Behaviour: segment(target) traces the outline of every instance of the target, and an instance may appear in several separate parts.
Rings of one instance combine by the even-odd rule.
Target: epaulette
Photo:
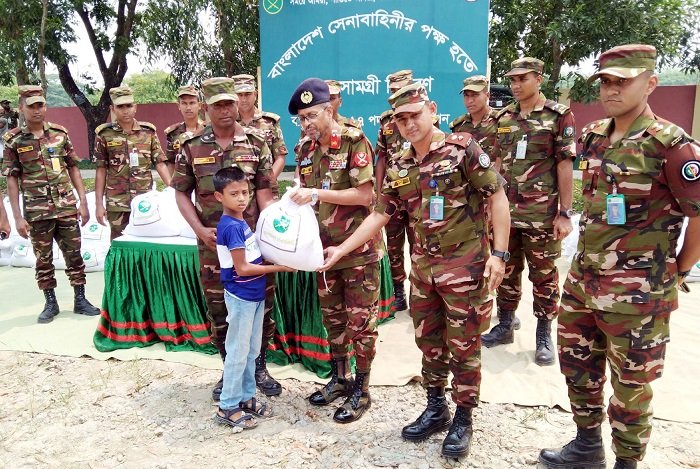
[[[107,122],[109,123],[105,123],[98,126],[95,130],[96,135],[98,135],[104,130],[110,128],[112,128],[114,123],[112,122]]]
[[[177,129],[182,123],[183,122],[178,122],[180,123],[176,123],[169,126],[164,130],[164,134],[167,135],[168,135]]]
[[[364,135],[361,129],[358,128],[353,126],[347,127],[349,126],[344,126],[342,127],[346,130],[342,133],[349,137],[353,143],[360,141],[364,138]]]
[[[294,149],[295,153],[298,154],[306,144],[312,141],[309,137],[305,136],[302,136],[295,146]]]
[[[7,143],[8,142],[17,135],[18,135],[22,132],[21,131],[19,127],[17,127],[7,131],[3,136],[3,140]]]
[[[277,114],[270,112],[262,111],[261,114],[264,117],[268,118],[272,120],[276,123],[280,121],[281,117]]]
[[[494,115],[496,119],[500,119],[506,112],[510,112],[514,111],[515,107],[515,103],[512,103],[507,106],[504,107],[497,111],[498,112]]]
[[[191,134],[183,133],[182,135],[178,137],[181,146],[185,144],[185,143],[201,136],[204,132],[205,128],[201,128]]]
[[[60,131],[67,134],[68,132],[66,128],[58,124],[52,123],[53,122],[49,122],[47,123],[50,128]]]
[[[600,135],[606,135],[607,124],[609,123],[610,119],[603,119],[595,121],[588,124],[581,129],[581,134],[578,140],[579,143],[584,143],[588,137],[589,134],[592,133]]]
[[[266,143],[266,136],[264,132],[256,128],[252,127],[244,127],[244,130],[246,134],[253,137],[261,143]]]
[[[556,101],[547,99],[544,104],[545,107],[556,112],[561,115],[564,115],[570,112],[570,108],[567,106]]]
[[[672,123],[662,120],[656,120],[646,129],[648,133],[661,143],[665,148],[671,148],[681,141],[686,134],[683,129]]]
[[[456,132],[458,133],[453,133],[446,137],[445,143],[449,143],[465,148],[469,146],[472,140],[472,136],[467,132]]]
[[[155,125],[149,122],[142,121],[138,121],[139,126],[148,128],[154,131],[155,133],[157,130],[157,129]]]
[[[353,127],[361,130],[362,128],[362,126],[359,121],[356,120],[351,118],[349,118],[345,121],[344,125]]]
[[[459,125],[466,120],[466,114],[463,114],[465,115],[460,116],[449,123],[448,125],[451,131],[454,128]]]

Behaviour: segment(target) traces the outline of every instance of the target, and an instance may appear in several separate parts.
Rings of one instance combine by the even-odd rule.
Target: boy
[[[267,404],[256,402],[255,362],[261,346],[263,313],[266,287],[265,274],[276,272],[293,272],[287,266],[263,265],[262,257],[253,232],[244,220],[243,214],[250,200],[249,184],[245,173],[237,167],[227,167],[217,171],[213,179],[216,199],[222,204],[223,214],[216,230],[218,256],[221,268],[221,281],[224,287],[224,299],[228,313],[227,320],[229,325],[225,339],[226,357],[224,363],[224,379],[219,408],[215,418],[219,423],[250,430],[258,424],[252,416],[269,417],[273,413]]]

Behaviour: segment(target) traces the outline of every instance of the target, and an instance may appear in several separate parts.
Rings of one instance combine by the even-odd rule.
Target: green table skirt
[[[134,347],[144,347],[162,341],[168,351],[192,350],[210,354],[216,353],[216,348],[210,343],[209,325],[206,319],[206,305],[199,281],[197,248],[193,245],[170,245],[142,242],[126,242],[114,241],[105,260],[105,287],[102,303],[102,314],[93,338],[97,350],[106,351]],[[273,314],[277,327],[274,342],[269,345],[268,359],[280,365],[299,362],[323,378],[330,372],[330,349],[325,328],[322,323],[316,283],[316,274],[311,272],[277,273],[277,289]],[[394,298],[388,258],[384,256],[380,263],[380,281],[379,324],[394,318],[393,302]]]

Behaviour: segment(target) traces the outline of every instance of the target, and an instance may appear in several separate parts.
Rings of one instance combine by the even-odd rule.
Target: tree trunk
[[[40,34],[37,55],[41,85],[44,91],[46,97],[48,85],[45,70],[45,57],[44,50],[45,52],[46,34],[47,13],[48,7],[48,0],[42,0],[42,13],[40,29]]]

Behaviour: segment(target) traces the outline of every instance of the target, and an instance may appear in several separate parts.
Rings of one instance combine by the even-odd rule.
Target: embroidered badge
[[[401,178],[403,178],[407,176],[408,174],[408,170],[406,169],[402,169],[398,172],[398,176]]]
[[[487,168],[490,167],[491,161],[489,156],[485,153],[481,153],[478,158],[479,165],[483,168]]]
[[[29,145],[31,146],[26,146],[17,148],[17,153],[22,153],[31,151],[34,149],[33,146]]]
[[[500,134],[505,133],[509,133],[512,131],[511,128],[512,127],[499,127],[497,133]]]
[[[309,91],[303,91],[305,92],[301,93],[300,99],[304,104],[308,104],[313,100],[313,96],[311,92]]]
[[[254,155],[237,155],[235,159],[236,162],[255,162],[259,161],[258,157]]]
[[[123,145],[123,141],[119,140],[112,140],[107,142],[107,147],[115,147]]]
[[[329,163],[329,169],[333,170],[344,169],[348,166],[346,160],[331,160]]]
[[[689,161],[684,164],[681,170],[682,177],[688,181],[694,181],[700,179],[700,162],[693,160],[694,161]]]
[[[307,166],[305,167],[301,167],[300,170],[300,174],[304,175],[311,174],[313,170],[313,167],[311,166]]]
[[[564,137],[572,137],[574,134],[574,130],[573,126],[566,126],[563,132]]]
[[[204,157],[194,158],[193,163],[194,165],[207,164],[215,163],[216,162],[216,158],[212,156],[208,157]]]
[[[396,188],[407,185],[410,183],[410,178],[406,177],[399,179],[391,182],[390,184],[392,188]]]
[[[353,155],[353,157],[354,165],[358,167],[364,167],[368,165],[369,163],[369,159],[367,154],[363,152],[358,152]]]

